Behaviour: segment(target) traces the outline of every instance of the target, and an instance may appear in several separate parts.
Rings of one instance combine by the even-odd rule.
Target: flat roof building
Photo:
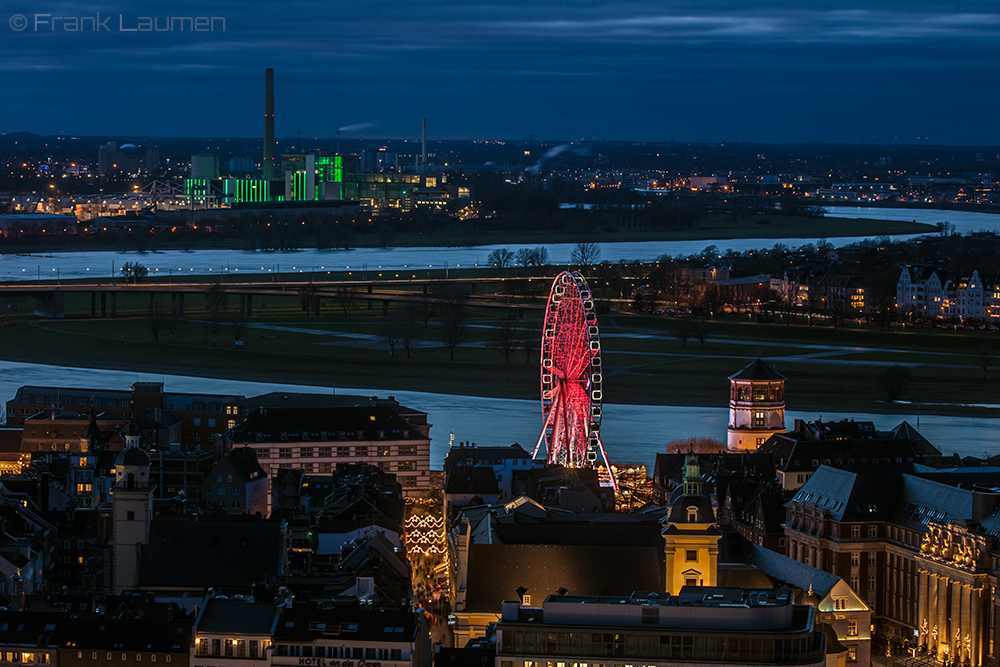
[[[595,663],[612,667],[639,664],[649,666],[716,662],[729,665],[796,665],[821,667],[826,664],[827,635],[816,626],[816,611],[812,606],[794,604],[792,589],[756,589],[705,587],[685,587],[678,596],[662,593],[635,593],[631,597],[550,595],[539,608],[525,606],[517,602],[504,602],[501,617],[496,626],[496,667],[532,667],[558,661]]]

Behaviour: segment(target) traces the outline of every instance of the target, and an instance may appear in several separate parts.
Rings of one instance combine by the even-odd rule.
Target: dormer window
[[[695,507],[689,507],[687,510],[687,521],[694,523],[698,522],[698,509]]]

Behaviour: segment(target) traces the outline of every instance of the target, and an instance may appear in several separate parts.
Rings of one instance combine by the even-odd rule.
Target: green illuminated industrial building
[[[418,200],[418,194],[432,194],[441,192],[445,182],[444,174],[365,173],[358,171],[357,157],[314,153],[289,153],[281,156],[281,172],[284,178],[266,179],[257,177],[205,178],[188,178],[185,183],[185,191],[198,205],[215,206],[249,203],[327,201],[346,200],[359,202],[376,208],[391,207],[410,210]]]

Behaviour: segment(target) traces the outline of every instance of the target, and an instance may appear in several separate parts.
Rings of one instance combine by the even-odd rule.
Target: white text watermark
[[[91,16],[59,16],[46,13],[38,13],[29,15],[19,14],[12,15],[8,22],[10,28],[16,32],[151,32],[226,32],[226,18],[210,16],[158,17],[143,16],[127,17],[123,14],[113,15],[103,15],[98,12]]]

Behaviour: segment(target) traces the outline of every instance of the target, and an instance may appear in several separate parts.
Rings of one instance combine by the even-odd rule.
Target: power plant
[[[453,197],[469,197],[468,189],[448,186],[445,174],[429,173],[427,149],[427,117],[422,117],[420,153],[416,155],[413,170],[408,173],[399,173],[398,156],[381,149],[363,150],[361,156],[340,154],[340,131],[338,130],[336,153],[295,149],[280,155],[280,162],[276,165],[274,125],[274,69],[265,68],[264,128],[262,168],[258,175],[249,174],[220,177],[216,155],[192,155],[190,177],[186,179],[184,191],[192,208],[212,208],[216,207],[251,208],[266,204],[270,207],[288,205],[334,208],[349,202],[359,202],[374,207],[392,207],[408,210],[417,205],[440,207]]]

